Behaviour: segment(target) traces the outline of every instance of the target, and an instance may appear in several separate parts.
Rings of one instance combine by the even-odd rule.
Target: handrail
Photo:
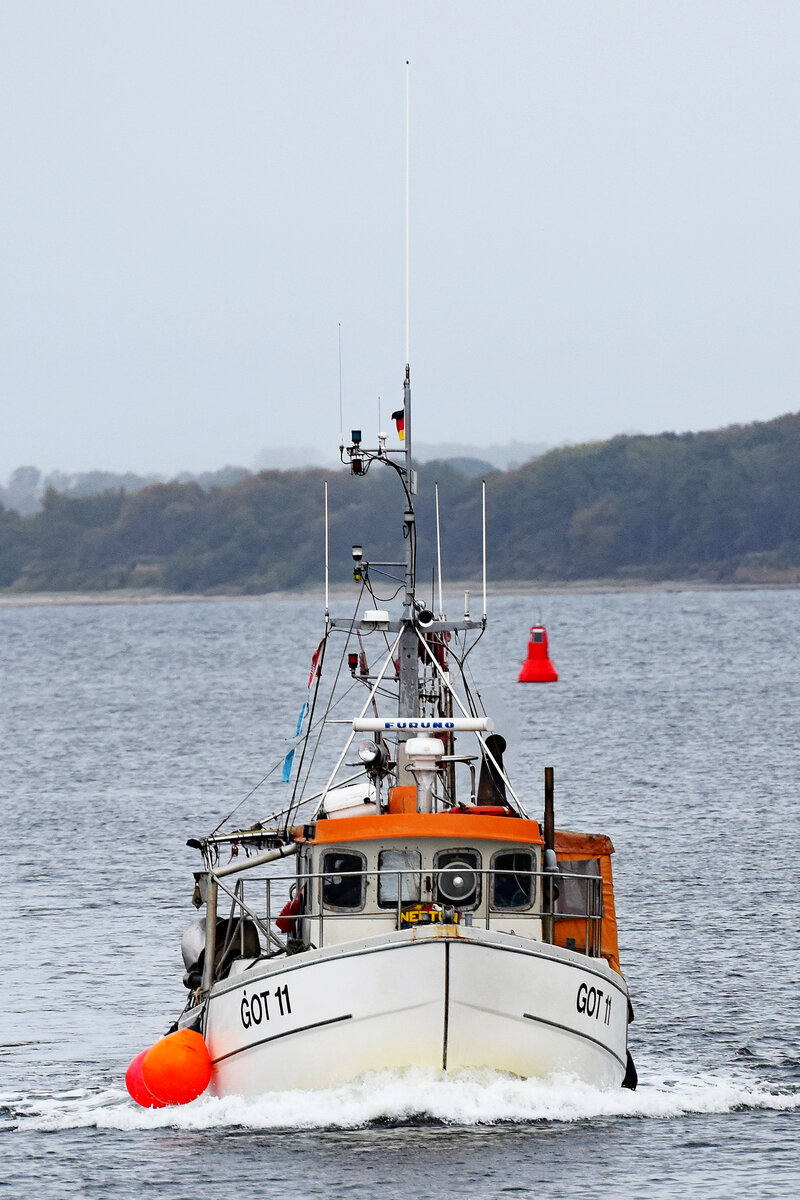
[[[232,916],[238,910],[239,918],[252,920],[267,938],[267,957],[286,953],[287,947],[272,928],[277,911],[272,894],[275,886],[287,891],[291,885],[305,891],[307,908],[291,917],[297,922],[296,930],[306,921],[304,942],[311,946],[310,931],[312,925],[317,931],[317,947],[324,944],[326,922],[390,920],[396,929],[402,927],[402,913],[412,910],[444,911],[448,918],[467,924],[477,923],[487,929],[523,920],[544,921],[550,913],[545,910],[544,886],[536,886],[554,878],[551,873],[541,870],[504,870],[496,868],[469,868],[482,884],[475,904],[449,905],[437,898],[438,877],[460,869],[449,865],[432,870],[421,868],[381,868],[350,871],[318,871],[300,875],[263,875],[238,881],[232,892],[212,873],[209,880],[215,885],[208,892],[209,907],[215,911],[207,913],[207,939],[212,928],[215,935],[217,887],[232,900]],[[556,911],[552,914],[555,927],[562,921],[585,921],[584,949],[580,951],[590,957],[600,957],[602,952],[603,876],[560,870],[555,881],[575,880],[585,887],[585,909],[580,911]],[[532,885],[530,904],[504,907],[489,902],[493,894],[490,886],[494,877],[511,875],[530,880]],[[358,908],[338,907],[323,903],[323,881],[334,877],[363,879],[362,902]],[[392,877],[396,880],[395,897],[381,905],[377,892],[369,903],[367,887],[370,881]],[[245,900],[245,888],[264,884],[265,916],[259,915],[258,906]],[[204,991],[212,985],[213,944],[212,953],[205,960]],[[403,882],[413,880],[418,899],[404,899]]]

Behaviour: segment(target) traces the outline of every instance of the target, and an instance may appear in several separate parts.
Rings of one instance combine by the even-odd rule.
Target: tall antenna
[[[406,145],[405,184],[405,215],[406,269],[406,365],[410,365],[410,64],[407,59],[406,64]]]
[[[436,528],[437,552],[438,582],[438,614],[440,619],[444,619],[444,615],[442,593],[442,570],[441,547],[440,510],[439,503],[439,486],[437,481],[435,484],[435,506]]]
[[[342,370],[342,337],[341,322],[338,325],[338,356],[339,378],[339,401],[340,449],[344,448],[343,403]]]
[[[486,522],[486,483],[484,479],[482,482],[482,551],[483,601],[483,621],[486,622],[487,614],[487,560],[486,553],[487,545]]]
[[[329,523],[328,500],[328,483],[326,479],[324,483],[324,514],[325,536],[325,620],[327,625],[329,617]]]

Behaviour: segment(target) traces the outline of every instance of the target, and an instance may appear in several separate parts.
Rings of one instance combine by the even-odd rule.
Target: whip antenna
[[[437,481],[435,484],[435,505],[436,527],[438,581],[439,618],[444,620],[444,614],[442,594],[442,569],[441,546],[440,512],[439,501],[439,486]]]
[[[338,361],[339,383],[339,414],[340,434],[339,443],[340,451],[344,448],[343,403],[342,370],[342,337],[341,322],[338,325]]]
[[[410,365],[410,200],[410,64],[407,59],[406,64],[406,150],[405,179],[405,225],[406,259],[405,268],[406,282],[406,366]]]
[[[325,620],[327,625],[329,618],[329,521],[328,498],[328,483],[326,479],[324,483],[324,515],[325,537]]]
[[[486,483],[484,479],[482,482],[482,556],[483,594],[483,621],[486,622],[487,614],[487,566],[486,549],[487,545],[486,522]]]

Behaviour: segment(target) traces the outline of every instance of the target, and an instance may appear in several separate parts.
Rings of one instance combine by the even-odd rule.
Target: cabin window
[[[543,641],[543,630],[533,630],[532,633],[532,642],[535,644],[541,644]]]
[[[380,874],[378,886],[378,903],[381,908],[395,907],[398,902],[398,891],[400,903],[416,903],[420,902],[421,886],[421,855],[419,851],[406,849],[389,849],[380,852],[378,860],[379,871],[402,871],[403,875],[389,874]]]
[[[559,864],[562,871],[572,876],[582,876],[586,878],[567,878],[563,876],[558,880],[558,894],[555,905],[555,912],[562,915],[585,916],[589,914],[598,916],[602,914],[602,883],[590,883],[590,879],[599,880],[601,875],[599,860],[593,859],[570,862],[565,860]]]
[[[324,907],[338,909],[356,909],[362,907],[364,900],[364,879],[365,859],[362,854],[351,851],[329,851],[324,854],[323,863],[322,895]]]
[[[533,901],[535,886],[534,877],[530,874],[535,868],[534,857],[531,851],[524,850],[498,852],[493,858],[492,865],[494,871],[492,899],[494,909],[520,909],[530,907]]]
[[[436,899],[439,904],[460,908],[474,908],[480,903],[481,893],[481,857],[477,850],[457,848],[438,852],[435,857],[434,864],[436,875]]]

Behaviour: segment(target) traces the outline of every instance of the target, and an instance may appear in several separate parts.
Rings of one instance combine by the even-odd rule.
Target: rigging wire
[[[309,723],[307,735],[303,738],[300,759],[297,770],[290,803],[287,814],[291,814],[297,793],[299,780],[313,724],[313,720],[322,677],[322,672],[329,634],[329,626],[326,626],[326,632],[322,642],[322,647],[320,656],[312,669],[316,671],[315,684],[309,716]],[[290,820],[288,815],[285,824],[285,831],[288,831]]]
[[[230,811],[218,824],[208,837],[214,837],[246,801],[252,797],[263,785],[282,765],[285,760],[285,752],[272,766],[262,778],[242,797]],[[309,714],[308,734],[301,740],[305,741],[317,724],[313,719],[317,688],[315,692]],[[317,674],[317,681],[319,682],[322,662],[324,658],[325,646],[329,633],[326,633],[321,644],[321,656],[318,661],[320,670]],[[301,739],[296,737],[294,741],[296,746],[300,744]],[[265,818],[270,821],[273,818]],[[280,810],[281,813],[287,810]]]
[[[367,586],[370,596],[376,604],[382,603],[384,604],[391,603],[405,586],[404,581],[400,582],[391,596],[383,597],[378,596],[374,590],[370,582],[367,580]]]
[[[351,689],[347,690],[332,706],[330,696],[328,706],[319,721],[315,722],[314,717],[321,679],[322,667],[329,637],[332,631],[328,629],[322,639],[320,657],[317,664],[316,682],[309,713],[307,734],[302,740],[303,749],[298,767],[291,803],[288,809],[280,811],[291,812],[297,793],[297,787],[306,747],[312,732],[324,723],[328,715],[338,704],[342,702]],[[276,772],[282,765],[285,759],[285,753],[269,769],[231,809],[211,832],[209,837],[215,836],[223,826],[229,822],[233,816]],[[356,604],[356,614],[363,594],[363,585]]]
[[[219,831],[248,799],[253,796],[258,789],[276,772],[283,762],[283,757],[276,762],[262,778],[251,788],[249,792],[238,801],[234,807],[218,824],[211,832],[210,837],[216,835]]]
[[[344,663],[344,651],[340,659],[330,691],[326,708],[319,723],[319,731],[311,753],[306,774],[300,787],[300,773],[305,755],[305,751],[310,741],[311,729],[304,743],[303,755],[298,768],[293,796],[293,801],[299,792],[301,797],[308,785],[309,780],[321,742],[327,719],[330,713],[344,698],[350,692],[350,688],[334,703],[334,697]],[[366,581],[362,579],[361,585],[355,604],[351,621],[351,628],[355,624],[365,589]],[[288,813],[286,823],[287,830],[303,802],[301,798]]]

